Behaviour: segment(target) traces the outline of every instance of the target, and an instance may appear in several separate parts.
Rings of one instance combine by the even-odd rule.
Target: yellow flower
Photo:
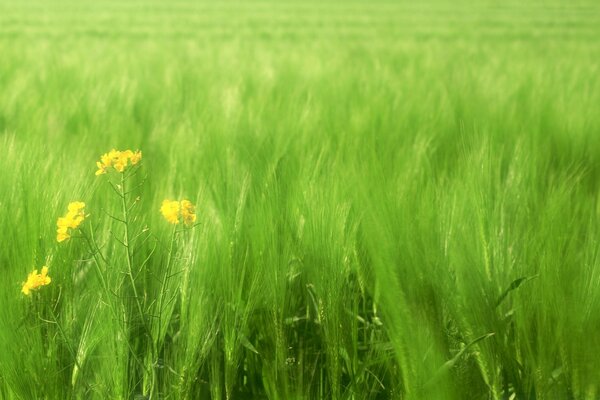
[[[183,200],[180,202],[181,210],[181,214],[186,225],[193,225],[196,220],[195,208],[193,204],[188,200]]]
[[[71,212],[78,212],[82,211],[85,207],[85,203],[84,202],[76,201],[77,202],[73,202],[69,203],[68,207],[68,211]]]
[[[112,166],[113,159],[115,158],[116,154],[116,150],[112,149],[110,153],[104,153],[101,157],[99,162],[96,162],[98,169],[96,172],[96,176],[103,174],[105,174],[107,169],[108,168]]]
[[[60,230],[57,234],[57,240],[59,243],[64,241],[70,239],[70,234],[66,232],[60,232]]]
[[[179,224],[179,217],[180,205],[178,201],[164,200],[161,206],[160,211],[164,217],[169,223],[174,224]]]
[[[123,172],[125,168],[126,164],[126,162],[124,163],[120,161],[118,161],[114,163],[114,168],[119,172]]]
[[[68,207],[68,211],[64,217],[59,217],[57,221],[57,241],[62,242],[70,238],[71,236],[68,229],[74,229],[78,228],[80,224],[84,221],[85,217],[84,209],[86,204],[78,201],[69,203]]]
[[[123,173],[128,164],[135,165],[142,159],[142,153],[138,150],[135,152],[128,150],[121,151],[113,149],[111,151],[102,155],[100,159],[96,164],[98,169],[95,174],[98,176],[106,173],[108,168],[112,167],[117,171]]]
[[[32,290],[38,289],[39,287],[47,285],[51,283],[51,279],[48,275],[48,266],[43,266],[40,274],[39,275],[37,269],[32,272],[28,275],[27,280],[23,284],[21,292],[26,295],[30,294]]]
[[[100,161],[105,167],[109,167],[110,166],[112,162],[112,152],[115,152],[115,150],[113,150],[112,149],[111,154],[107,153],[103,154],[101,157],[101,161]]]
[[[130,156],[130,160],[132,165],[136,165],[142,158],[142,152],[139,150],[136,151]]]
[[[167,221],[172,224],[178,224],[180,221],[179,217],[182,217],[183,221],[186,225],[193,225],[196,220],[195,207],[189,200],[175,201],[168,200],[164,200],[161,206],[160,210],[162,214]]]
[[[95,174],[96,176],[107,173],[106,172],[106,170],[107,166],[100,162],[96,162],[98,169]]]

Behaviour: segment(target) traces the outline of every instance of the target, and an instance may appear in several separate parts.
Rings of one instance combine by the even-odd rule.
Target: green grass
[[[600,7],[593,1],[451,3],[352,2],[38,1],[0,1],[0,335],[0,399],[368,399],[599,399],[600,388]],[[104,177],[94,177],[96,159],[111,148],[141,148],[145,157],[135,181],[143,184],[127,201],[140,197],[127,221],[132,234],[143,233],[133,245],[131,276],[122,244],[123,225],[106,215],[119,216],[121,204]],[[56,220],[73,200],[86,201],[86,232],[92,230],[108,263],[97,266],[83,238],[56,243]],[[177,235],[171,264],[168,260],[171,228],[158,212],[162,199],[187,197],[197,205],[198,227]],[[53,282],[28,297],[19,293],[29,271],[48,264]]]

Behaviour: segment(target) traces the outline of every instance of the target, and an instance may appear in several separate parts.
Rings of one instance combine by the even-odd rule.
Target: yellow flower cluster
[[[180,216],[186,225],[193,225],[196,220],[195,207],[189,200],[183,200],[179,201],[173,200],[163,200],[160,210],[161,213],[168,222],[172,224],[178,224],[180,221]]]
[[[37,269],[30,273],[27,278],[27,281],[23,283],[22,289],[22,293],[26,295],[30,295],[31,291],[37,289],[42,286],[50,284],[51,279],[48,275],[48,266],[43,266],[40,275]]]
[[[96,164],[98,168],[96,175],[105,174],[110,167],[117,171],[122,173],[130,165],[136,165],[142,160],[142,152],[138,150],[134,152],[130,150],[120,151],[114,149],[109,152],[102,155],[100,160]],[[185,199],[180,201],[167,199],[163,201],[160,210],[161,213],[168,222],[175,225],[181,222],[191,227],[196,221],[195,207],[190,201]],[[63,216],[59,217],[57,221],[57,241],[62,242],[71,238],[72,231],[80,226],[86,218],[85,211],[86,203],[79,201],[69,203],[67,213]],[[51,283],[51,279],[48,275],[48,266],[43,266],[39,274],[37,269],[28,274],[27,280],[22,284],[22,293],[26,295],[30,295],[32,291]]]
[[[130,150],[120,151],[113,149],[111,151],[102,155],[100,161],[96,162],[98,169],[95,174],[96,176],[101,175],[106,173],[108,168],[112,167],[119,172],[123,172],[130,162],[132,165],[136,165],[142,158],[142,152],[138,150],[134,152]]]
[[[85,206],[84,202],[75,201],[77,202],[71,202],[68,206],[68,210],[67,214],[63,217],[59,217],[57,221],[57,241],[61,242],[70,238],[71,236],[68,229],[75,229],[82,223],[85,218],[84,210]]]

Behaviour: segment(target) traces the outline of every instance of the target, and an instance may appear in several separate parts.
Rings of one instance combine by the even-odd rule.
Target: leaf
[[[496,333],[492,332],[481,336],[473,340],[457,353],[454,357],[443,364],[429,381],[425,384],[425,388],[429,388],[432,384],[436,383],[439,379],[454,367],[466,351],[470,349],[472,346],[481,341],[495,335]]]
[[[259,354],[258,350],[253,346],[245,335],[241,334],[240,335],[240,340],[241,344],[249,350],[257,354]]]
[[[498,299],[496,303],[495,307],[498,307],[511,291],[515,290],[520,287],[523,283],[538,277],[540,275],[533,275],[535,276],[527,277],[522,277],[517,279],[512,282],[509,286],[502,294]]]

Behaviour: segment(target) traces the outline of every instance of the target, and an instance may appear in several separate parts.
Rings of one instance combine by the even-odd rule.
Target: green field
[[[507,2],[487,1],[472,6],[465,2],[324,1],[35,1],[0,0],[0,329],[0,399],[215,399],[600,400],[600,4],[596,1]],[[113,148],[143,151],[142,162],[121,172],[94,175],[99,157]],[[170,225],[159,212],[163,199],[188,199],[196,205],[197,225]],[[85,219],[68,240],[57,243],[57,222],[72,201],[85,201]],[[47,265],[51,282],[25,295],[20,291],[30,272]]]

